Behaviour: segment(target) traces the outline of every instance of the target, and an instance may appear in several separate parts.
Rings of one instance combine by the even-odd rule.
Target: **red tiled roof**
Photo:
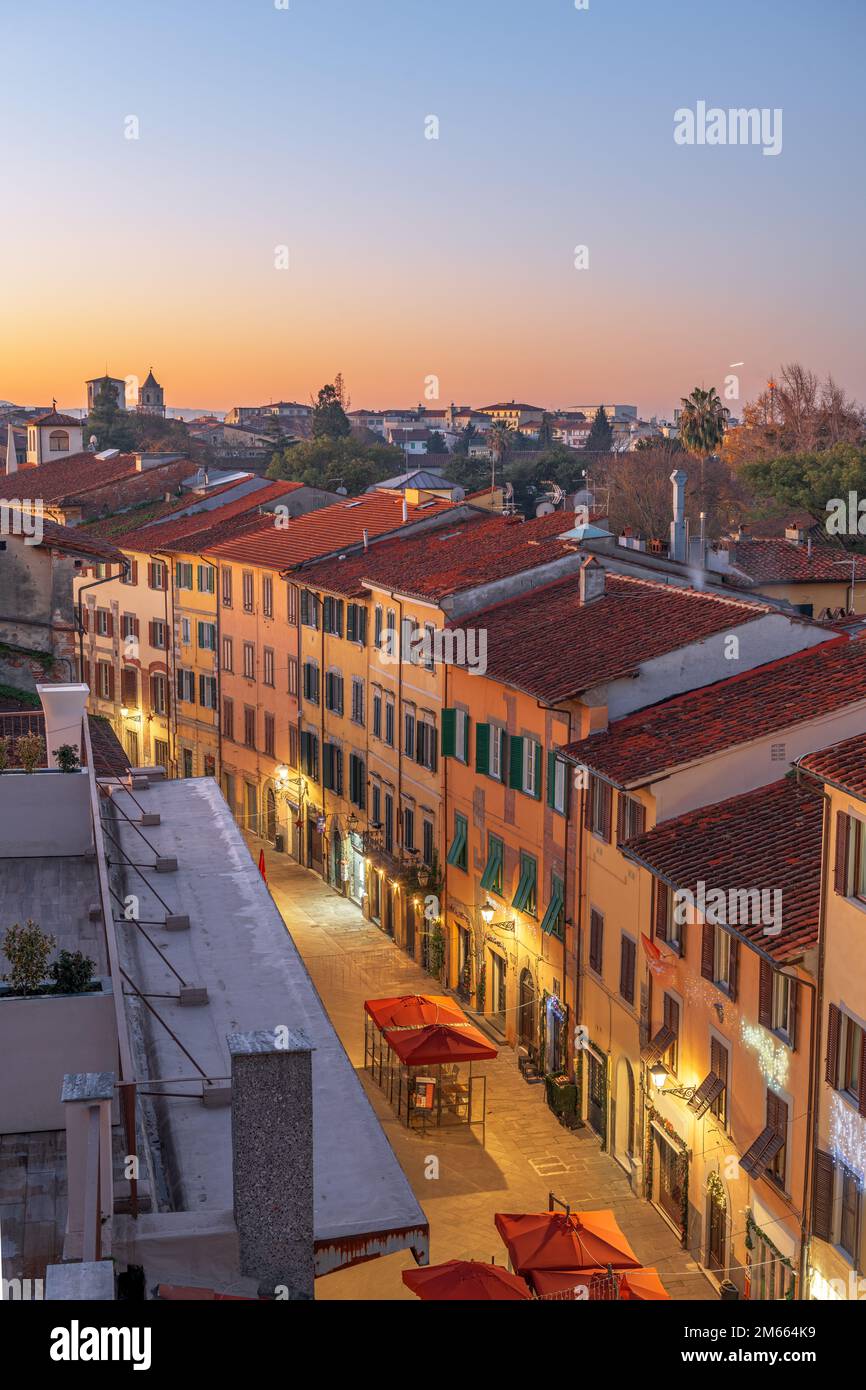
[[[607,574],[605,593],[582,608],[577,573],[459,620],[452,625],[487,630],[487,675],[554,704],[599,684],[632,675],[642,663],[762,617],[771,610],[763,605],[632,577]]]
[[[799,760],[799,765],[817,777],[866,800],[866,735],[858,735],[824,749],[810,753]]]
[[[728,542],[726,547],[730,557],[730,563],[743,573],[752,584],[783,583],[833,582],[843,584],[850,582],[853,562],[855,579],[866,579],[866,558],[846,552],[841,548],[823,544],[813,544],[810,549],[807,544],[798,544],[782,538],[753,538]]]
[[[697,895],[700,881],[708,898],[711,890],[779,890],[781,894],[781,922],[772,922],[774,897],[767,898],[765,919],[745,922],[733,921],[733,910],[719,915],[743,937],[780,961],[795,959],[818,940],[822,851],[823,799],[815,789],[788,777],[764,787],[682,815],[626,842],[623,853],[678,889]],[[700,948],[689,941],[688,933],[700,932],[700,927],[686,927],[686,954],[697,960]],[[777,934],[765,928],[781,926]]]
[[[59,413],[54,406],[52,409],[43,415],[32,418],[29,422],[34,425],[45,427],[52,426],[80,426],[82,421],[67,414]]]
[[[218,557],[284,570],[310,559],[361,543],[365,528],[370,536],[399,531],[402,524],[403,495],[377,492],[341,502],[289,519],[287,525],[276,527],[273,518],[261,518],[258,524],[240,536],[207,546],[208,551]],[[407,504],[408,522],[419,522],[451,510],[453,504],[442,498],[434,498],[418,504]]]
[[[185,460],[174,458],[171,463],[156,465],[142,474],[137,472],[134,454],[120,454],[110,459],[101,459],[91,452],[85,451],[61,459],[45,462],[36,467],[23,469],[7,477],[6,484],[8,488],[10,477],[16,479],[18,488],[26,491],[28,496],[37,495],[46,503],[60,503],[67,498],[76,497],[124,478],[158,475],[161,468],[171,468]],[[190,475],[197,470],[198,464],[188,459]]]
[[[305,569],[309,585],[351,596],[365,592],[363,580],[387,585],[405,595],[438,599],[467,588],[536,567],[578,551],[576,544],[559,539],[569,525],[569,519],[558,512],[527,522],[479,511],[453,525],[399,539],[379,541],[366,552],[349,555],[344,560],[332,559],[320,561]]]
[[[42,523],[43,537],[40,544],[45,547],[58,549],[68,553],[92,556],[101,561],[115,562],[120,563],[123,558],[119,549],[111,542],[86,534],[78,527],[68,527],[43,519]]]
[[[866,640],[838,636],[824,643],[637,712],[611,725],[609,729],[567,746],[568,756],[621,786],[634,785],[676,767],[688,765],[719,752],[866,700]]]
[[[117,539],[125,548],[148,552],[155,551],[194,550],[236,532],[225,524],[241,518],[249,522],[251,513],[257,521],[259,507],[272,503],[303,486],[298,482],[274,481],[259,489],[246,493],[243,497],[181,517],[173,521],[160,521],[132,530]],[[225,490],[239,485],[235,483],[225,485]],[[187,497],[186,506],[193,499]]]

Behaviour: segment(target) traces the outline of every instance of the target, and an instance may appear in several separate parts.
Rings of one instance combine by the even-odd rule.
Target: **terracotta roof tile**
[[[568,756],[622,787],[637,784],[678,766],[684,766],[736,746],[866,700],[866,641],[839,636],[819,645],[717,683],[680,695],[615,722],[608,729],[567,746]]]
[[[798,544],[783,538],[751,538],[727,543],[730,563],[743,573],[752,584],[783,583],[833,582],[842,584],[850,582],[853,561],[855,579],[866,579],[866,557],[852,555],[841,548],[825,544],[812,544],[811,549],[805,544]]]
[[[146,552],[157,551],[196,551],[205,545],[235,534],[237,527],[230,524],[239,521],[251,524],[259,521],[259,508],[270,503],[277,504],[280,498],[298,489],[302,485],[296,482],[274,481],[241,497],[214,507],[171,520],[164,520],[133,529],[116,540],[126,548]],[[226,490],[236,485],[226,484]],[[187,506],[192,499],[187,497]]]
[[[745,922],[733,921],[737,912],[731,900],[723,918],[742,936],[781,961],[795,959],[818,940],[821,880],[823,799],[814,788],[787,777],[770,785],[688,813],[625,842],[623,853],[675,887],[697,896],[700,881],[707,896],[711,890],[779,890],[781,894],[781,922],[770,921],[774,900],[768,897],[764,919]],[[686,952],[697,960],[700,948],[689,944],[688,933],[700,932],[700,927],[686,926]]]
[[[866,800],[866,735],[858,735],[821,750],[813,752],[799,760],[799,765],[817,777]]]
[[[459,620],[454,626],[480,628],[487,632],[487,675],[553,703],[600,684],[632,675],[643,662],[763,617],[769,610],[763,605],[651,581],[607,573],[605,593],[582,608],[577,574]]]

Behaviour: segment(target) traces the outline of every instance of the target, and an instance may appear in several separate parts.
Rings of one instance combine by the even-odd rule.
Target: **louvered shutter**
[[[715,974],[715,929],[714,924],[704,921],[702,931],[701,974],[703,978],[713,981]]]
[[[772,1026],[773,972],[772,968],[766,960],[760,959],[759,993],[759,1023],[770,1030]]]
[[[355,604],[350,603],[347,610],[347,621],[346,636],[348,641],[352,641],[356,640],[356,617],[358,610]]]
[[[791,985],[790,1010],[790,1045],[792,1050],[796,1052],[798,1045],[800,1002],[800,985],[793,981]]]
[[[736,1002],[738,994],[739,966],[739,955],[740,943],[737,938],[732,937],[730,943],[729,970],[729,995],[732,1001]]]
[[[509,759],[508,784],[510,788],[523,789],[523,739],[519,736],[510,736],[509,747]]]
[[[825,1079],[831,1087],[838,1090],[839,1054],[841,1023],[841,1012],[837,1006],[831,1004],[828,1011],[827,1032],[827,1047],[825,1073]]]
[[[113,639],[114,633],[114,614],[109,610],[106,614],[106,636]]]
[[[845,812],[839,811],[836,817],[836,835],[835,858],[834,885],[835,892],[847,897],[848,863],[849,817]]]
[[[450,708],[443,710],[441,724],[441,750],[443,756],[453,756],[456,749],[456,709]]]
[[[609,784],[605,783],[601,783],[601,794],[602,798],[601,807],[601,820],[600,833],[607,842],[610,842],[611,834],[612,802],[612,790]]]
[[[815,1157],[815,1170],[813,1204],[813,1234],[818,1238],[829,1242],[832,1238],[834,1186],[835,1180],[835,1161],[829,1153],[818,1150]]]
[[[536,743],[534,749],[535,779],[535,798],[540,800],[542,795],[542,748],[540,743]],[[467,732],[468,730],[468,715],[467,717]],[[468,742],[468,731],[467,733],[467,744]]]
[[[623,793],[617,793],[616,837],[618,843],[625,839],[625,823],[626,801]]]
[[[491,731],[489,724],[477,723],[475,741],[475,765],[476,771],[487,774],[489,769],[489,751]]]
[[[556,755],[556,753],[550,749],[547,754],[546,804],[553,809],[555,802]]]
[[[82,625],[85,633],[89,633],[90,629],[90,624],[89,609],[85,603],[82,610]]]
[[[669,891],[668,885],[659,879],[655,879],[655,935],[658,940],[668,941],[668,913]]]
[[[866,1116],[866,1029],[861,1033],[860,1044],[860,1060],[859,1083],[858,1110],[861,1116]]]
[[[109,665],[108,670],[108,696],[109,700],[113,701],[115,697],[115,673],[113,667]]]

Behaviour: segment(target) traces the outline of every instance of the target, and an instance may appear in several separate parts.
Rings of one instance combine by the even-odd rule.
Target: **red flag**
[[[261,848],[258,865],[259,871],[263,879],[267,884],[267,875],[266,870],[264,850]]]

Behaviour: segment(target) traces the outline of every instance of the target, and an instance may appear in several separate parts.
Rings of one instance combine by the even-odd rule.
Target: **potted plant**
[[[33,773],[42,762],[45,756],[45,745],[44,740],[39,734],[29,733],[18,737],[15,747],[18,760],[26,773]]]
[[[32,919],[28,919],[23,927],[17,923],[6,931],[3,942],[3,949],[10,966],[9,972],[3,976],[14,995],[33,995],[39,993],[46,979],[48,959],[56,944],[55,938],[44,932]]]
[[[52,992],[59,994],[80,994],[89,992],[93,987],[92,978],[96,963],[79,951],[71,952],[62,949],[57,959],[50,967],[50,975],[54,982]]]
[[[58,765],[59,771],[63,773],[71,773],[79,770],[81,766],[78,754],[78,745],[63,744],[54,751],[54,758]]]

